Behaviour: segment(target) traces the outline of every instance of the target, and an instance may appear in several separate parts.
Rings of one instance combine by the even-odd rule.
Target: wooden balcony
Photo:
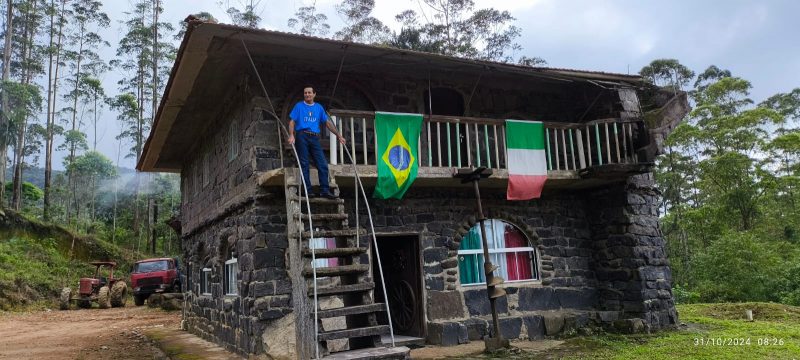
[[[568,123],[544,122],[548,177],[547,187],[580,188],[594,187],[623,179],[631,174],[648,172],[652,164],[639,149],[648,144],[645,123],[641,119],[630,120],[615,118],[594,120],[583,123]],[[418,144],[418,176],[415,184],[419,186],[457,186],[461,183],[452,177],[456,169],[468,167],[485,167],[493,169],[493,175],[481,186],[506,187],[508,174],[507,168],[505,120],[484,118],[425,115]],[[373,184],[376,177],[376,139],[374,121],[374,112],[361,111],[331,110],[332,119],[347,140],[346,146],[352,159],[333,135],[324,130],[323,137],[323,148],[328,152],[329,166],[338,183],[343,186],[353,186],[354,168],[367,184]]]

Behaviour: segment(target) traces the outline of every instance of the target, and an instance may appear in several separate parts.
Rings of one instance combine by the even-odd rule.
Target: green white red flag
[[[507,150],[508,178],[507,200],[527,200],[540,197],[542,189],[547,177],[547,166],[545,149],[544,128],[543,123],[531,121],[506,120],[506,138]]]

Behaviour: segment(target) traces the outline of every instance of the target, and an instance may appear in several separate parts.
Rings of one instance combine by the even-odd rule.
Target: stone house
[[[678,323],[671,287],[671,275],[658,218],[659,191],[655,188],[651,169],[663,139],[688,111],[687,95],[645,85],[639,76],[493,63],[225,25],[191,22],[179,51],[137,170],[181,173],[182,204],[179,217],[185,268],[185,321],[189,331],[239,353],[274,358],[311,358],[349,349],[379,346],[389,331],[432,344],[452,345],[482,339],[492,331],[490,309],[483,274],[475,268],[483,262],[476,230],[476,206],[472,186],[452,177],[456,169],[482,166],[493,170],[480,184],[492,259],[508,293],[496,301],[503,338],[538,339],[600,326],[631,332],[657,330]],[[346,149],[324,136],[333,187],[340,198],[312,200],[310,218],[299,197],[297,164],[280,131],[292,105],[301,100],[303,84],[314,84],[318,102],[328,108],[348,141]],[[425,113],[419,148],[419,177],[402,200],[378,200],[370,198],[375,179],[374,111]],[[548,179],[540,200],[506,201],[505,118],[544,121],[547,137]],[[358,190],[357,172],[367,191],[369,213]],[[310,240],[309,221],[313,221],[314,237]],[[388,297],[391,322],[384,305]]]

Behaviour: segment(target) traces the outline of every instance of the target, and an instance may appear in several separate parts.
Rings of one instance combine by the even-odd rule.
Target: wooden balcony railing
[[[646,132],[641,120],[603,119],[580,123],[565,123],[545,122],[545,136],[548,171],[575,171],[596,165],[615,164],[632,164],[638,162],[636,147],[640,136]],[[425,115],[420,136],[417,159],[419,167],[459,167],[482,166],[498,169],[507,169],[505,121],[496,119]],[[376,141],[373,112],[333,110],[332,119],[347,140],[347,145],[357,165],[376,165]],[[350,164],[341,145],[329,134],[328,150],[331,164]]]

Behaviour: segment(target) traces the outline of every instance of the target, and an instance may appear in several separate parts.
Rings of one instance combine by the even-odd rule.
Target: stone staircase
[[[307,338],[313,340],[314,306],[318,309],[318,344],[321,357],[336,359],[405,359],[409,357],[409,349],[405,347],[386,348],[381,342],[381,335],[390,334],[389,325],[380,325],[377,320],[377,313],[386,311],[385,304],[373,302],[375,283],[370,275],[371,271],[369,251],[370,242],[365,235],[366,229],[350,227],[344,199],[310,198],[311,220],[314,229],[313,238],[334,239],[335,247],[315,248],[313,253],[318,261],[316,270],[317,282],[316,295],[318,303],[314,304],[314,270],[312,263],[311,235],[308,224],[309,219],[305,199],[298,195],[302,193],[298,178],[287,174],[286,189],[287,208],[291,210],[290,228],[298,229],[301,240],[302,258],[302,275],[305,279],[306,291],[309,306],[305,307],[308,311],[311,333]],[[331,182],[331,191],[338,194],[338,185]],[[337,259],[324,265],[318,263],[330,259]]]

